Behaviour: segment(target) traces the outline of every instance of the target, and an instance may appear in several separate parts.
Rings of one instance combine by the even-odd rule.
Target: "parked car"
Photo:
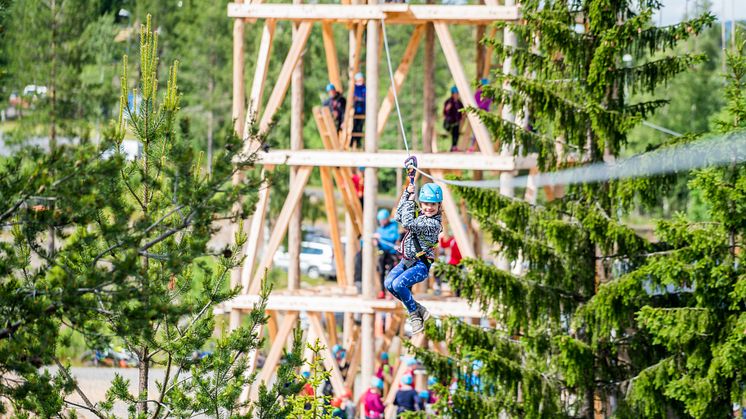
[[[313,278],[323,277],[327,279],[336,279],[336,272],[333,251],[331,241],[321,240],[317,241],[301,241],[300,266],[301,272]],[[274,266],[287,271],[289,264],[289,256],[285,249],[280,249],[275,254],[273,261]]]

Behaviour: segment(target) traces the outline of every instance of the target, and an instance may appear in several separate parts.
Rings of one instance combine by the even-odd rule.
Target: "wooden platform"
[[[402,168],[405,160],[408,156],[405,150],[381,150],[375,153],[340,151],[316,150],[272,150],[268,152],[258,152],[257,164],[274,165],[305,166],[350,167]],[[532,156],[515,158],[511,156],[489,155],[478,153],[468,153],[451,152],[447,153],[412,153],[417,156],[419,169],[434,169],[451,170],[457,168],[465,170],[508,171],[533,168],[536,164],[536,157]]]
[[[418,5],[396,4],[360,5],[316,4],[284,4],[228,3],[228,16],[235,18],[258,19],[272,19],[298,21],[355,22],[370,20],[384,20],[388,23],[395,24],[414,24],[430,22],[440,22],[452,24],[481,25],[488,25],[496,21],[517,21],[520,17],[520,8],[516,6],[474,5]]]
[[[327,312],[371,314],[378,312],[392,312],[403,311],[402,304],[395,300],[375,299],[366,299],[361,296],[348,294],[328,295],[320,295],[286,294],[272,293],[268,299],[267,310],[285,311]],[[469,304],[466,300],[458,298],[448,297],[441,298],[429,296],[415,296],[426,307],[433,316],[451,316],[467,318],[481,318],[486,315],[478,306]],[[223,305],[222,309],[226,311],[233,310],[250,310],[260,300],[258,295],[240,295]]]

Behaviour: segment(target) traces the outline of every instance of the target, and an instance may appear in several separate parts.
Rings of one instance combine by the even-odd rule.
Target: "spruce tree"
[[[148,20],[141,30],[140,74],[135,103],[127,103],[129,81],[125,56],[121,80],[120,115],[107,131],[98,154],[81,156],[74,153],[61,164],[49,167],[40,164],[68,150],[61,146],[45,161],[37,149],[30,159],[12,159],[0,169],[3,176],[0,222],[15,216],[14,242],[0,245],[0,373],[17,377],[0,384],[0,395],[16,414],[55,416],[72,407],[100,417],[113,417],[115,405],[123,403],[133,417],[189,417],[200,414],[215,417],[285,417],[293,407],[283,400],[297,393],[301,385],[295,371],[302,365],[300,340],[289,350],[273,387],[261,386],[257,402],[241,402],[242,393],[255,377],[247,372],[253,353],[263,344],[258,330],[267,322],[262,301],[250,312],[241,327],[218,338],[211,338],[217,326],[212,310],[239,292],[226,286],[232,269],[240,265],[239,250],[247,238],[239,233],[230,244],[216,250],[207,246],[219,220],[239,222],[250,210],[263,179],[250,175],[244,184],[231,185],[230,179],[237,170],[251,170],[254,156],[240,156],[241,142],[234,134],[225,140],[226,149],[216,154],[212,174],[204,173],[202,153],[194,153],[188,142],[185,124],[179,124],[178,61],[169,70],[165,94],[159,94],[157,37]],[[77,385],[74,372],[54,355],[67,336],[60,331],[61,324],[82,334],[91,348],[121,345],[137,356],[139,375],[134,393],[130,392],[128,382],[117,375],[104,401],[91,401]],[[47,252],[38,239],[49,224],[55,225],[61,238],[59,248]],[[56,196],[55,206],[21,211],[32,194]],[[142,146],[141,156],[127,161],[121,146],[125,136],[134,136]],[[192,355],[207,348],[208,343],[214,347],[210,356],[197,360]],[[164,368],[164,379],[156,381],[149,374],[153,367]],[[246,197],[246,206],[239,215],[233,209],[240,196]],[[42,259],[41,267],[33,270],[28,263],[32,256]],[[49,364],[59,366],[55,375],[38,367]],[[265,135],[251,129],[252,140],[263,141]],[[74,392],[84,401],[76,404],[68,396]],[[263,302],[270,288],[262,287]],[[81,153],[91,148],[87,146],[74,150]]]
[[[481,260],[465,259],[461,268],[438,267],[467,300],[476,301],[489,312],[497,327],[485,330],[450,318],[428,327],[428,337],[449,341],[450,357],[416,350],[445,384],[454,380],[450,393],[441,387],[440,409],[459,417],[494,417],[502,413],[512,417],[594,417],[595,411],[612,414],[624,396],[623,387],[639,368],[658,358],[654,347],[642,334],[627,334],[624,329],[592,329],[581,312],[603,285],[623,269],[632,269],[643,262],[642,255],[657,249],[618,221],[618,217],[644,185],[605,181],[599,184],[570,187],[562,198],[536,206],[483,189],[455,188],[483,229],[499,246],[501,256],[520,264],[510,273]],[[557,0],[522,2],[523,22],[507,25],[518,35],[518,48],[510,48],[491,40],[499,59],[511,59],[515,74],[494,73],[495,82],[485,91],[503,105],[529,120],[528,124],[504,121],[499,114],[474,109],[504,147],[512,147],[517,152],[538,152],[540,165],[546,169],[613,159],[624,147],[629,130],[667,102],[658,98],[631,104],[630,93],[649,92],[702,59],[697,55],[672,52],[677,43],[697,34],[714,20],[710,14],[669,27],[659,28],[651,25],[651,15],[660,6],[658,1]],[[626,53],[635,57],[630,67],[621,60]],[[609,307],[598,316],[612,316],[615,308]]]
[[[744,403],[744,374],[746,347],[746,323],[742,252],[746,216],[741,204],[746,193],[746,167],[735,163],[744,159],[742,146],[733,148],[734,163],[723,168],[708,168],[696,172],[689,184],[691,189],[700,193],[709,211],[709,222],[691,222],[682,215],[658,223],[656,233],[661,243],[662,250],[648,257],[645,264],[634,272],[605,284],[582,312],[583,317],[596,336],[603,336],[604,330],[637,329],[655,345],[655,357],[626,382],[625,413],[649,417],[666,417],[671,410],[679,412],[681,417],[729,417],[733,415],[733,406]],[[726,115],[716,123],[716,137],[708,139],[719,146],[735,142],[743,143],[746,132],[746,58],[743,53],[745,44],[741,42],[738,49],[728,54],[728,84],[725,89]]]

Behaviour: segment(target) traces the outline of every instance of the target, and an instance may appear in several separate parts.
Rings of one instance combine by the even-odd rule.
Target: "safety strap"
[[[426,251],[422,247],[418,238],[417,233],[410,231],[416,251],[417,251],[415,257],[423,262],[429,268],[433,262],[427,256]],[[430,247],[434,247],[434,245]]]

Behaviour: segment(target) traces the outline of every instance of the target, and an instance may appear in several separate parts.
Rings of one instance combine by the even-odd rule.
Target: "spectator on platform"
[[[413,380],[412,376],[406,375],[401,378],[401,385],[395,396],[394,405],[397,406],[397,414],[409,411],[418,411],[420,403],[419,397],[416,390],[414,390],[413,385],[414,380]]]
[[[323,103],[323,105],[329,107],[337,129],[338,131],[341,129],[344,118],[346,104],[346,100],[342,94],[337,91],[335,86],[331,82],[326,86],[326,90],[328,97]]]
[[[489,80],[486,78],[482,78],[480,81],[480,85],[477,89],[475,93],[475,100],[478,108],[485,111],[489,111],[492,103],[492,98],[489,97],[483,94],[483,88],[489,84]],[[476,136],[472,133],[471,144],[468,150],[470,152],[475,151]]]
[[[452,142],[451,151],[458,151],[458,144],[460,133],[461,123],[463,119],[463,115],[461,111],[464,107],[459,97],[459,93],[456,86],[451,86],[451,95],[445,102],[443,108],[443,115],[444,119],[443,126],[446,131],[450,133]]]
[[[377,377],[373,377],[371,381],[371,386],[362,396],[359,404],[363,404],[365,419],[379,419],[383,418],[385,407],[382,399],[383,381]]]
[[[458,247],[455,237],[443,235],[440,239],[440,247],[444,250],[448,250],[449,254],[447,262],[449,265],[458,266],[461,260],[462,260],[462,256]],[[442,281],[440,277],[436,279],[438,288],[441,288],[442,284]],[[456,296],[460,296],[460,292],[458,289],[454,290]]]
[[[365,79],[363,73],[359,72],[354,77],[355,82],[353,100],[354,113],[352,134],[350,140],[350,148],[354,149],[358,148],[362,148],[363,129],[364,129],[366,109],[366,90]]]
[[[358,198],[360,201],[362,207],[364,203],[364,175],[365,167],[358,167],[358,171],[352,175],[352,181]]]

